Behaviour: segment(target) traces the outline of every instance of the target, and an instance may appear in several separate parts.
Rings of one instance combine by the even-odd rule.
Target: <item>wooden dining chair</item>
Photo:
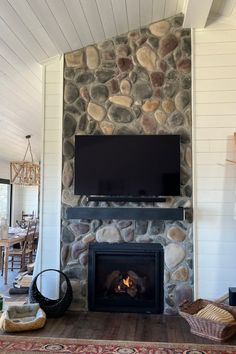
[[[19,249],[15,248],[12,248],[9,252],[9,260],[11,264],[11,270],[16,269],[23,269],[27,263],[32,263],[33,252],[34,238],[36,230],[36,224],[33,220],[32,222],[29,222],[25,239],[23,243]],[[3,271],[4,261],[2,263],[2,274],[3,276]],[[4,251],[3,253],[3,261],[5,256]],[[16,263],[16,268],[15,266]]]

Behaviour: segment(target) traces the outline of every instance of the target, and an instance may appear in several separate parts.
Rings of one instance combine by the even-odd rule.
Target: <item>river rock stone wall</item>
[[[74,144],[74,135],[79,134],[179,134],[181,138],[181,197],[169,197],[166,203],[152,204],[161,208],[183,206],[191,208],[192,188],[191,147],[191,43],[190,30],[181,28],[183,16],[179,15],[163,21],[154,23],[149,26],[73,52],[67,53],[65,57],[64,80],[63,160],[62,195],[61,268],[70,278],[74,292],[74,298],[71,310],[87,310],[87,277],[88,245],[92,242],[118,242],[161,243],[165,251],[165,313],[176,313],[178,305],[185,299],[192,299],[193,275],[193,251],[191,215],[190,210],[185,221],[172,221],[96,220],[66,220],[66,208],[81,205],[98,205],[98,203],[87,203],[85,196],[75,196],[73,192]],[[99,203],[100,206],[114,206],[120,203]],[[136,206],[136,203],[123,203],[124,206]],[[142,203],[143,208],[151,203]]]

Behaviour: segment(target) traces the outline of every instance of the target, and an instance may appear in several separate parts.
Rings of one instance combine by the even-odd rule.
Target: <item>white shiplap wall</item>
[[[55,58],[48,62],[44,67],[44,120],[43,135],[42,168],[40,197],[41,201],[40,206],[40,240],[39,251],[37,255],[35,274],[42,270],[50,268],[60,269],[60,235],[61,195],[62,137],[62,118],[63,96],[63,58]],[[57,296],[57,280],[54,273],[48,272],[43,279],[42,290],[45,295],[51,297]]]
[[[226,293],[229,286],[236,286],[236,263],[235,259],[236,249],[236,164],[228,163],[226,159],[236,160],[236,145],[233,139],[233,135],[236,130],[236,27],[232,28],[227,25],[215,23],[202,30],[194,30],[193,35],[193,112],[194,159],[195,199],[194,205],[195,215],[195,253],[196,257],[195,274],[195,297],[214,299]]]

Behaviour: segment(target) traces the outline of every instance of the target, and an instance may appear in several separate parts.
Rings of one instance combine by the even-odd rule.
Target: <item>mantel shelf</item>
[[[107,220],[111,219],[124,220],[184,220],[184,210],[182,207],[176,208],[161,208],[151,207],[147,208],[139,207],[76,207],[72,208],[72,207],[67,209],[67,219],[94,219]]]

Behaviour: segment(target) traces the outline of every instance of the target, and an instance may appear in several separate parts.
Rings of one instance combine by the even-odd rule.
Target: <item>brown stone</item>
[[[133,63],[131,59],[130,58],[122,57],[120,58],[118,58],[117,64],[119,68],[122,72],[127,72],[132,70],[133,68]]]
[[[166,72],[167,68],[167,64],[164,60],[160,60],[158,63],[158,67],[161,71]]]
[[[67,67],[80,68],[84,68],[85,66],[85,59],[84,52],[81,48],[80,50],[75,51],[65,54],[65,59]]]
[[[74,194],[71,190],[72,189],[63,189],[62,194],[62,203],[72,207],[78,206],[78,204],[80,197],[75,195]]]
[[[109,101],[116,104],[124,106],[129,107],[132,105],[133,101],[133,99],[131,97],[127,96],[120,95],[117,95],[109,97]]]
[[[156,110],[159,106],[160,104],[160,100],[146,100],[142,107],[143,111],[146,112],[152,112]]]
[[[175,104],[172,100],[168,99],[167,99],[162,102],[162,106],[163,110],[167,113],[172,113],[175,109]]]
[[[124,44],[120,44],[122,45],[117,46],[116,51],[118,56],[122,57],[126,57],[128,56],[130,52],[130,47],[129,49],[128,45]]]
[[[117,79],[113,79],[109,81],[108,84],[109,89],[110,87],[110,92],[113,94],[117,93],[118,91],[119,93],[119,83]]]
[[[64,164],[62,180],[63,185],[65,188],[69,188],[71,186],[73,179],[73,169],[72,165],[69,161],[65,161]]]
[[[154,23],[149,26],[149,28],[152,34],[158,37],[162,37],[164,35],[169,31],[170,27],[170,26],[169,22],[165,21],[160,21],[155,23]]]
[[[82,238],[82,242],[85,244],[88,244],[94,241],[95,239],[95,235],[90,233],[86,235]]]
[[[152,85],[155,87],[159,87],[163,85],[164,81],[164,73],[162,72],[152,72],[150,76]]]
[[[170,269],[174,268],[180,263],[184,260],[185,256],[185,252],[183,248],[178,244],[174,243],[169,243],[165,248],[165,262],[168,268]]]
[[[102,52],[102,59],[105,60],[111,60],[115,59],[116,55],[115,56],[115,51],[112,49],[108,49],[110,50],[106,50]]]
[[[120,90],[123,95],[129,95],[131,90],[131,84],[127,79],[123,79],[120,84]]]
[[[147,46],[144,46],[137,50],[136,54],[138,62],[145,68],[149,71],[153,71],[156,70],[156,66],[157,56],[156,54],[151,47]]]
[[[167,233],[167,237],[172,240],[175,241],[181,242],[185,240],[186,236],[186,232],[182,229],[178,227],[177,227],[174,226],[169,228]]]
[[[163,57],[165,56],[174,50],[178,45],[178,41],[175,35],[172,34],[168,34],[168,35],[164,37],[160,40],[160,44],[158,52],[162,58]]]
[[[192,152],[190,147],[187,147],[185,153],[185,160],[189,168],[190,167],[192,166]]]
[[[87,86],[82,86],[79,90],[80,96],[87,102],[90,100],[90,96],[87,88],[85,87]]]
[[[183,58],[185,59],[181,59],[177,64],[177,67],[178,71],[179,71],[186,74],[189,73],[190,73],[191,69],[191,60],[187,58]]]
[[[69,257],[69,251],[70,249],[68,244],[64,244],[61,249],[61,264],[63,269],[66,265]]]
[[[120,231],[113,225],[107,225],[109,226],[105,226],[97,231],[96,234],[96,238],[97,242],[103,242],[114,243],[121,242],[122,240],[120,233]]]
[[[106,116],[106,112],[105,108],[97,104],[90,102],[88,105],[88,114],[94,119],[98,121],[102,121],[105,117]]]
[[[157,125],[156,120],[151,116],[145,116],[145,115],[141,117],[141,122],[143,129],[146,134],[154,134],[156,133],[156,129]]]
[[[86,47],[86,59],[88,68],[92,70],[96,69],[99,65],[100,60],[98,51],[95,46],[90,46]]]
[[[174,272],[173,273],[171,276],[171,280],[176,281],[187,281],[188,279],[189,272],[187,268],[183,266],[180,267]]]
[[[103,121],[102,123],[101,121],[100,127],[102,131],[105,135],[112,135],[115,127],[114,127],[113,123],[105,121]]]
[[[129,36],[128,34],[130,40],[135,41],[136,42],[140,37],[141,36],[139,32],[137,31],[133,31],[129,32]]]
[[[159,110],[154,113],[156,114],[154,114],[157,121],[160,125],[164,125],[167,119],[167,116],[163,111]]]

